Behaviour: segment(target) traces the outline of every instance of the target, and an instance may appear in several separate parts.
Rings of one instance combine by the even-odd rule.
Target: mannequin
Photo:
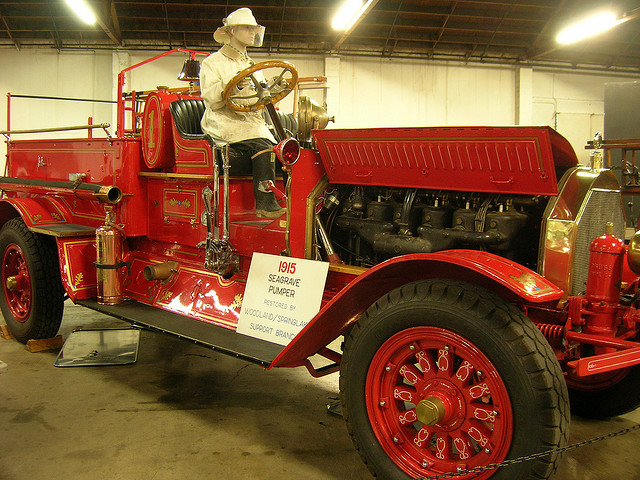
[[[275,156],[272,151],[275,140],[259,111],[241,112],[230,109],[223,100],[222,93],[230,80],[239,72],[255,63],[247,54],[247,46],[261,46],[265,28],[258,24],[249,8],[241,8],[229,14],[223,21],[223,26],[217,29],[213,38],[223,45],[218,51],[210,55],[203,61],[200,73],[201,91],[206,107],[201,123],[203,131],[212,137],[217,147],[229,144],[229,151],[232,174],[242,174],[253,173],[253,190],[256,203],[256,216],[275,219],[284,214],[286,210],[277,203],[273,192],[266,192],[260,183],[270,180],[275,183]],[[238,95],[249,96],[254,92],[251,81],[247,78],[236,87]]]

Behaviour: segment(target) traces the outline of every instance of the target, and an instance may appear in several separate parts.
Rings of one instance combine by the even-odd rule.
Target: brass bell
[[[199,79],[200,65],[199,61],[194,58],[189,58],[184,61],[183,67],[181,72],[177,77],[178,80],[189,81],[195,81]]]

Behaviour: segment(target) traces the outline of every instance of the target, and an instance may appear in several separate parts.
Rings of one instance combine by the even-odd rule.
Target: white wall
[[[329,115],[336,115],[335,127],[363,127],[396,126],[544,124],[554,126],[571,141],[581,161],[589,161],[584,146],[596,131],[602,130],[604,106],[604,83],[639,80],[635,78],[547,71],[525,68],[437,63],[418,60],[348,57],[270,56],[257,52],[251,53],[254,60],[283,59],[296,64],[301,76],[327,75],[329,89],[327,93]],[[103,52],[63,53],[42,49],[16,51],[0,49],[0,92],[82,98],[115,99],[117,91],[116,75],[120,70],[157,54],[157,52]],[[85,124],[90,115],[95,123],[111,122],[115,133],[115,110],[111,105],[43,100],[12,99],[11,129],[22,129]],[[148,90],[160,85],[172,87],[185,86],[176,78],[185,57],[180,54],[174,54],[130,72],[125,89]],[[0,98],[0,130],[6,129],[6,96]],[[278,107],[286,113],[292,110],[292,94]],[[39,138],[61,136],[86,136],[84,131],[76,134],[37,134]],[[321,102],[321,92],[309,90],[302,92]],[[3,142],[0,146],[0,161],[4,163],[6,148]]]
[[[584,149],[587,141],[592,139],[596,132],[603,132],[604,122],[604,84],[618,80],[609,76],[559,73],[543,71],[533,73],[533,123],[538,124],[547,124],[553,126],[571,142],[582,164],[589,165],[589,152]]]
[[[514,124],[514,71],[508,68],[466,67],[455,65],[431,65],[421,61],[349,58],[340,61],[340,100],[338,105],[329,105],[330,112],[336,115],[338,127],[466,125],[493,125]]]
[[[59,54],[51,50],[38,49],[21,51],[7,50],[0,50],[0,63],[3,67],[0,73],[0,92],[18,95],[30,95],[112,100],[112,57],[111,53],[71,53]],[[79,125],[86,125],[89,117],[93,117],[93,123],[111,122],[112,106],[106,103],[70,102],[55,100],[12,98],[10,125],[13,130]],[[7,97],[3,94],[0,99],[0,130],[5,130],[7,126]],[[14,138],[52,138],[69,137],[70,132],[15,136]],[[2,142],[0,153],[3,165],[7,146]]]

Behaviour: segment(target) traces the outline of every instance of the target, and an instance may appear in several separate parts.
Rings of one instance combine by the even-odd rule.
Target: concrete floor
[[[342,479],[364,480],[372,477],[353,448],[342,419],[327,412],[326,405],[338,397],[337,374],[315,380],[303,368],[267,370],[160,333],[142,331],[138,363],[129,366],[61,368],[53,367],[57,352],[28,353],[17,341],[0,340],[0,360],[7,365],[0,375],[0,480],[21,480],[154,479],[248,479],[269,480],[284,479],[319,480]],[[640,430],[629,434],[568,452],[553,480],[602,480],[613,479],[640,480]],[[571,443],[640,423],[640,410],[607,422],[572,418]],[[67,303],[61,334],[66,338],[72,329],[123,326],[128,324]]]

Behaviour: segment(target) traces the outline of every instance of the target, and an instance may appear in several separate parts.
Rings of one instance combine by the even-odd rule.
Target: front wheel
[[[64,293],[60,277],[56,245],[52,238],[31,232],[20,218],[14,218],[6,223],[0,232],[1,278],[0,308],[9,329],[16,339],[24,343],[31,339],[52,337],[56,334],[61,323],[63,311]]]
[[[520,311],[492,293],[467,283],[449,280],[428,280],[405,285],[387,294],[370,308],[346,337],[340,380],[341,399],[345,420],[355,446],[373,473],[380,478],[402,480],[469,469],[563,446],[568,439],[569,411],[566,387],[559,364],[544,337]],[[543,458],[480,473],[473,479],[547,479],[556,469],[561,455],[554,454]]]

